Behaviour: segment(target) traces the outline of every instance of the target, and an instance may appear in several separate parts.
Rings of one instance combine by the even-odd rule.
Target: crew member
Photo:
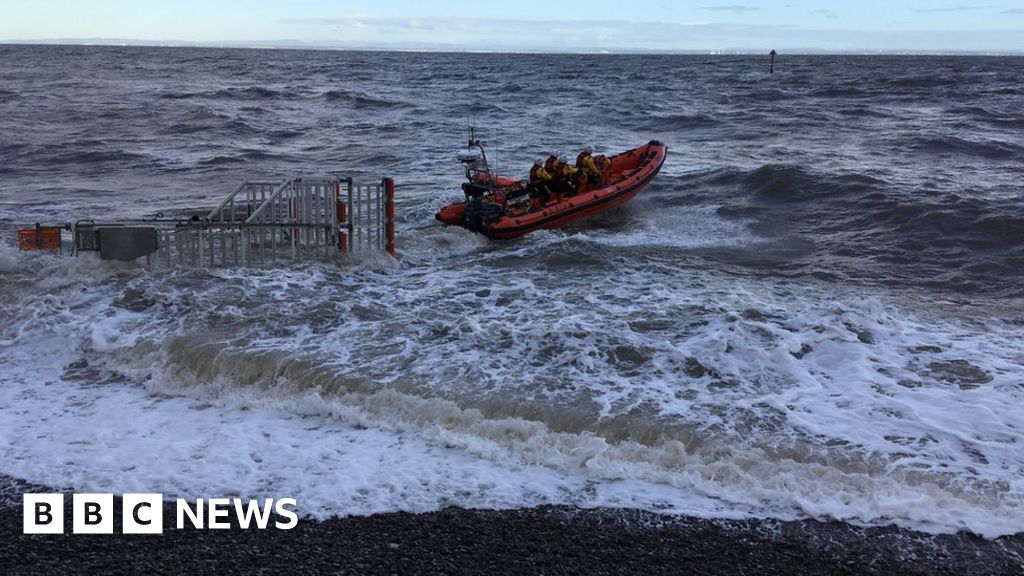
[[[550,192],[549,185],[553,179],[553,175],[546,169],[542,160],[536,159],[530,171],[529,176],[531,193],[531,197],[535,197],[546,202],[550,197]]]
[[[577,157],[576,162],[576,169],[581,173],[581,188],[585,184],[593,188],[601,186],[601,172],[597,166],[592,155],[593,150],[591,146],[585,146]]]
[[[530,183],[535,184],[539,182],[549,182],[552,178],[551,173],[545,169],[544,162],[540,159],[534,160],[534,163],[529,174]]]
[[[560,154],[557,150],[553,150],[550,154],[544,164],[544,169],[550,174],[554,176],[555,174],[555,167],[558,161]]]
[[[571,196],[576,193],[576,183],[578,171],[568,163],[566,158],[563,154],[557,160],[554,166],[555,188],[556,193],[564,195]]]

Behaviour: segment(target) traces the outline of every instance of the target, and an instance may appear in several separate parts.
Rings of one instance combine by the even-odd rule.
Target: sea
[[[767,56],[444,53],[0,45],[0,475],[78,492],[158,492],[170,497],[293,497],[308,518],[461,507],[512,509],[546,504],[637,509],[707,518],[814,519],[996,537],[1024,532],[1024,57],[779,55],[770,74]],[[397,252],[269,267],[153,270],[140,265],[17,250],[15,229],[40,223],[147,218],[209,209],[244,179],[336,174],[370,184],[389,176],[397,182]],[[660,139],[670,150],[660,175],[632,201],[612,212],[512,241],[493,241],[434,221],[436,210],[461,198],[462,170],[455,157],[472,126],[500,173],[519,177],[553,149],[572,157],[586,144],[607,155]]]

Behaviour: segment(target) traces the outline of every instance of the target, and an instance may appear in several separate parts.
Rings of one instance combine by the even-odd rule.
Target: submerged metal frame
[[[98,241],[100,229],[151,228],[157,232],[157,250],[137,259],[152,267],[192,266],[196,267],[247,266],[271,265],[284,262],[326,258],[351,253],[368,253],[386,251],[394,256],[394,181],[388,177],[375,184],[355,184],[351,178],[300,177],[280,181],[254,180],[241,183],[204,217],[196,216],[185,219],[149,219],[109,222],[81,220],[62,226],[72,234],[71,255],[78,255],[82,252],[98,251],[103,259],[107,257]]]

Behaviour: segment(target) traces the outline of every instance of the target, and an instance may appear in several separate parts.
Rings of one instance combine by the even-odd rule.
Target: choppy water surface
[[[195,494],[289,494],[313,516],[430,509],[445,505],[512,507],[546,503],[629,506],[712,516],[814,517],[998,535],[1024,531],[1024,201],[1024,58],[784,57],[774,76],[754,57],[387,54],[380,53],[0,46],[0,228],[5,236],[26,222],[138,216],[211,205],[244,177],[337,172],[366,180],[392,175],[399,183],[399,258],[302,265],[285,269],[149,272],[136,267],[0,250],[0,397],[1,473],[77,489]],[[540,232],[514,242],[492,242],[434,224],[433,211],[457,197],[460,172],[453,156],[471,122],[480,127],[503,171],[522,175],[533,158],[554,147],[573,153],[586,143],[610,153],[657,138],[670,145],[669,159],[653,185],[621,210],[564,230]]]

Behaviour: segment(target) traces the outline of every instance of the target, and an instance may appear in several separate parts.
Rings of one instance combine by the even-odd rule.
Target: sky
[[[786,0],[756,2],[748,0],[644,1],[507,0],[500,2],[453,0],[384,0],[362,1],[297,0],[0,0],[0,42],[73,40],[82,41],[122,41],[406,49],[610,51],[656,50],[675,51],[719,51],[818,50],[848,52],[901,51],[953,51],[1024,52],[1024,0],[909,0],[830,2]]]

